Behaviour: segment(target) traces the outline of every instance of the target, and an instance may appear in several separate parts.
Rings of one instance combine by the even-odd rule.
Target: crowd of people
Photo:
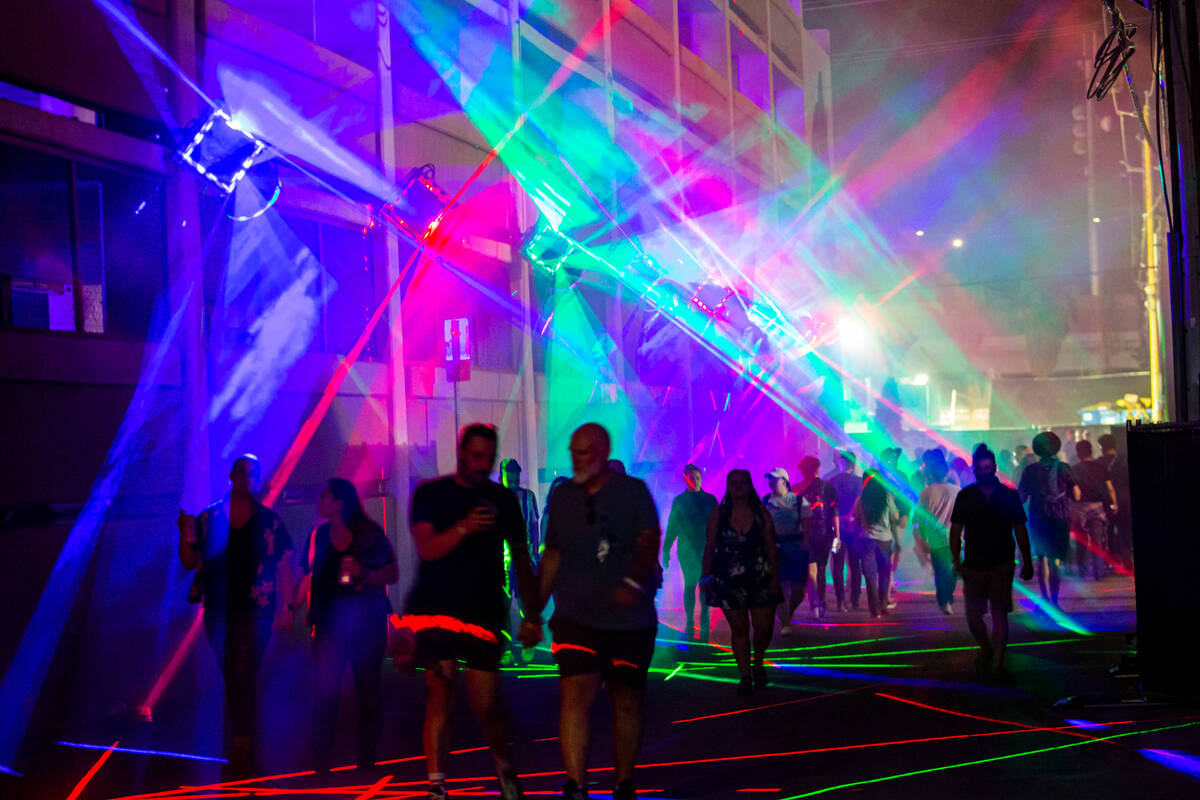
[[[683,491],[672,499],[663,541],[655,502],[647,485],[610,457],[611,441],[604,427],[590,422],[577,429],[569,440],[573,476],[554,480],[541,515],[534,494],[520,486],[521,465],[511,458],[500,463],[500,484],[492,481],[499,444],[494,427],[473,423],[460,432],[455,473],[419,485],[412,498],[410,530],[419,563],[404,613],[390,620],[406,646],[393,653],[424,672],[427,695],[423,740],[431,800],[445,797],[451,716],[460,682],[494,759],[502,798],[522,798],[498,671],[511,647],[532,649],[549,633],[561,685],[560,739],[567,778],[562,798],[585,798],[591,712],[603,686],[612,711],[616,799],[634,798],[633,773],[640,742],[646,681],[659,627],[655,599],[674,550],[683,575],[684,640],[710,640],[710,607],[722,609],[739,675],[737,695],[749,696],[768,687],[764,655],[776,631],[790,636],[796,612],[806,599],[814,621],[829,618],[827,574],[831,575],[836,612],[859,609],[863,585],[872,620],[898,607],[892,577],[909,530],[917,558],[933,572],[937,606],[950,615],[961,576],[967,626],[978,643],[980,673],[1003,678],[1017,552],[1023,581],[1037,574],[1046,603],[1057,606],[1061,572],[1078,541],[1075,567],[1097,579],[1128,555],[1120,546],[1122,468],[1111,437],[1100,437],[1101,459],[1085,439],[1076,444],[1077,465],[1060,459],[1061,440],[1049,431],[1034,437],[1030,454],[976,447],[966,470],[939,448],[922,451],[914,475],[901,471],[899,447],[884,451],[876,467],[859,475],[855,453],[842,450],[836,472],[821,479],[819,458],[804,456],[795,486],[785,466],[766,471],[762,496],[746,468],[727,472],[722,499],[704,490],[704,470],[691,462],[682,468]],[[316,768],[328,771],[341,681],[349,667],[357,698],[357,765],[374,766],[381,735],[381,668],[388,645],[390,605],[386,588],[400,577],[395,553],[381,527],[366,515],[354,485],[341,478],[329,480],[318,502],[319,524],[298,552],[280,518],[257,500],[258,460],[248,454],[234,461],[228,495],[196,516],[179,514],[179,556],[184,568],[197,571],[190,599],[204,603],[204,626],[224,676],[235,764],[252,760],[256,675],[271,629],[288,630],[301,603],[311,630],[315,692],[312,753]]]

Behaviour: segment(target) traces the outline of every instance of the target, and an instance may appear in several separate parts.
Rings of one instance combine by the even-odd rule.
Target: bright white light
[[[1097,223],[1097,224],[1101,222],[1101,218],[1099,217],[1093,217],[1092,220],[1093,223]]]
[[[838,322],[839,337],[844,344],[852,348],[862,348],[868,346],[871,340],[871,329],[859,315],[852,313],[845,313]]]
[[[912,379],[912,384],[916,386],[924,386],[928,384],[929,380],[929,376],[923,373],[919,374]]]
[[[952,246],[955,248],[962,248],[964,244],[964,240],[960,238],[957,238],[952,241]]]
[[[925,235],[925,231],[923,230],[916,230],[915,235],[919,237],[923,237]]]

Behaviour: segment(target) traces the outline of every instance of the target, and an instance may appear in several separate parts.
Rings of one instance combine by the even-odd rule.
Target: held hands
[[[196,516],[188,514],[181,508],[177,520],[177,526],[182,539],[186,542],[191,544],[196,543],[197,539],[196,530]]]
[[[534,647],[543,640],[543,634],[541,625],[533,620],[525,617],[521,623],[518,635],[518,639],[526,650]]]

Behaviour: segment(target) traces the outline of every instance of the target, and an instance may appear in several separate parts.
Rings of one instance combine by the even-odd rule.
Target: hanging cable
[[[1126,22],[1115,5],[1115,0],[1103,0],[1112,21],[1112,29],[1098,50],[1095,59],[1095,68],[1087,95],[1088,99],[1101,99],[1107,95],[1136,50],[1132,40],[1138,29],[1137,25]]]

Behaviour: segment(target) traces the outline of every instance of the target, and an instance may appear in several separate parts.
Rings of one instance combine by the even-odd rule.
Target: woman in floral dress
[[[779,578],[779,564],[772,519],[756,493],[749,471],[738,469],[728,473],[725,498],[709,518],[701,581],[708,604],[722,609],[731,629],[731,644],[741,677],[737,693],[746,696],[768,685],[762,659],[772,637],[775,608],[782,596]],[[751,658],[751,629],[753,625],[753,662]]]

